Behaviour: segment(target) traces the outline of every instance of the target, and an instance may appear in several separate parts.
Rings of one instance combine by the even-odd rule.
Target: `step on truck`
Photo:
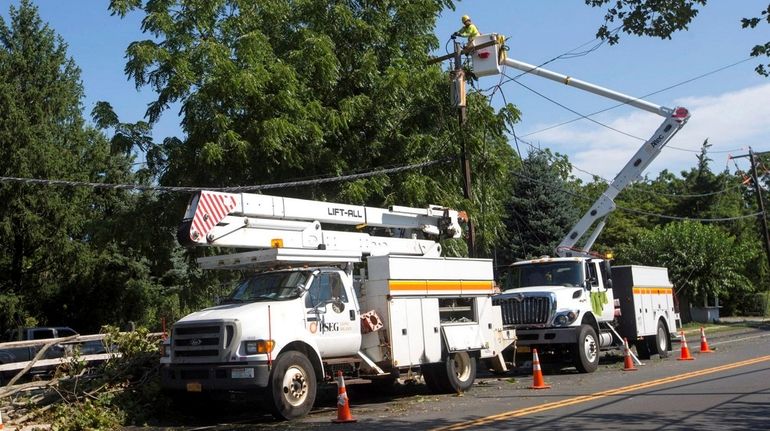
[[[515,343],[515,330],[503,326],[501,309],[491,300],[496,291],[491,260],[442,257],[438,237],[458,238],[461,234],[458,212],[434,206],[426,208],[391,207],[387,209],[252,194],[236,194],[202,191],[193,196],[177,236],[182,245],[230,247],[252,251],[199,258],[198,263],[204,270],[238,270],[248,274],[219,305],[192,313],[174,323],[161,360],[162,387],[173,393],[257,392],[263,395],[268,409],[279,419],[295,419],[310,412],[320,383],[331,382],[339,370],[348,378],[366,379],[383,384],[392,383],[402,375],[422,375],[427,385],[436,392],[462,392],[472,387],[478,366],[507,370],[501,352]],[[353,225],[394,232],[395,236],[378,236],[363,232],[323,229],[324,225]]]
[[[635,347],[641,357],[656,353],[665,356],[670,349],[670,338],[675,337],[679,316],[675,309],[672,288],[665,268],[642,267],[638,266],[612,268],[608,258],[591,252],[591,248],[604,227],[607,215],[615,209],[614,199],[628,185],[641,178],[644,171],[669,141],[688,121],[690,114],[685,107],[669,108],[511,58],[506,51],[504,36],[494,33],[476,36],[463,51],[470,55],[473,75],[479,77],[498,75],[507,67],[586,91],[663,117],[663,121],[624,166],[598,199],[569,231],[555,250],[555,256],[516,262],[503,274],[502,293],[494,302],[503,308],[503,323],[517,328],[518,345],[522,350],[537,347],[542,351],[570,354],[578,371],[593,372],[598,367],[600,349],[622,347],[624,337]]]

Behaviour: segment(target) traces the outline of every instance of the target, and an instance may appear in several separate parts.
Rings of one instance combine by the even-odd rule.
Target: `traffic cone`
[[[638,370],[635,366],[632,359],[627,339],[624,337],[624,366],[623,371],[636,371]]]
[[[545,384],[541,368],[538,354],[537,349],[533,349],[532,368],[533,366],[533,384],[529,389],[548,389],[552,387],[549,385]]]
[[[710,349],[708,345],[703,327],[700,328],[701,333],[700,353],[712,353],[715,351]]]
[[[683,330],[681,333],[682,340],[681,341],[681,354],[680,358],[677,359],[681,361],[684,360],[694,360],[695,358],[691,356],[686,340],[685,335]]]
[[[342,371],[338,371],[337,374],[338,394],[337,403],[337,419],[333,419],[332,422],[337,423],[346,423],[357,422],[357,420],[352,417],[349,406],[349,400],[346,391],[345,383],[343,378]]]
[[[0,412],[0,430],[3,430],[4,428],[3,422],[2,419],[2,412]]]

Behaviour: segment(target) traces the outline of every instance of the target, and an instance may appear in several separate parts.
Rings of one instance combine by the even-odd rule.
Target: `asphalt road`
[[[419,383],[397,387],[395,393],[387,396],[371,391],[368,385],[349,385],[348,391],[355,424],[332,424],[330,420],[336,418],[335,398],[336,390],[329,388],[320,394],[314,410],[307,418],[290,423],[274,421],[254,404],[232,404],[223,409],[212,405],[210,411],[203,411],[178,423],[131,429],[224,430],[266,429],[319,430],[345,428],[366,430],[391,431],[425,429],[461,430],[468,429],[549,429],[592,430],[610,429],[669,430],[762,430],[770,428],[770,327],[750,329],[743,328],[709,335],[709,343],[716,353],[700,355],[697,336],[687,337],[695,361],[678,361],[680,346],[675,343],[671,358],[649,360],[635,372],[624,372],[622,357],[612,355],[603,359],[600,369],[592,374],[579,374],[569,368],[559,370],[546,367],[545,381],[553,387],[547,390],[527,389],[532,383],[531,373],[522,372],[500,377],[482,374],[472,390],[461,396],[430,394],[425,386]]]

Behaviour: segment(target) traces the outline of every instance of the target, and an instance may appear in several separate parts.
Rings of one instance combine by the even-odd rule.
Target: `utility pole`
[[[749,151],[752,169],[752,175],[757,196],[758,204],[760,211],[760,215],[765,242],[765,248],[767,255],[769,266],[770,264],[770,234],[768,230],[768,226],[764,203],[762,196],[761,188],[757,172],[757,164],[756,155],[750,146]]]
[[[451,94],[453,105],[458,108],[459,133],[459,137],[461,144],[461,162],[462,168],[464,197],[470,202],[472,202],[472,197],[470,155],[468,150],[464,136],[464,127],[467,117],[464,71],[462,67],[462,55],[471,53],[480,49],[495,45],[498,41],[489,41],[473,46],[469,45],[464,48],[460,42],[454,41],[454,52],[429,60],[427,64],[433,64],[452,59],[454,62],[453,69],[450,75],[452,80]],[[476,257],[476,237],[474,223],[468,218],[468,235],[467,240],[469,256]]]
[[[470,203],[472,201],[471,170],[469,152],[465,140],[464,128],[467,117],[466,95],[465,86],[464,71],[462,67],[462,59],[463,49],[461,43],[454,41],[454,68],[451,74],[452,82],[452,97],[454,105],[458,110],[459,136],[461,143],[461,163],[462,167],[464,196]],[[475,227],[473,222],[469,217],[468,222],[468,233],[467,242],[469,257],[476,257],[475,234]]]
[[[754,183],[758,205],[760,212],[759,216],[761,223],[761,227],[765,242],[765,249],[770,269],[770,234],[768,227],[767,218],[765,212],[765,207],[762,195],[762,190],[757,172],[757,154],[753,152],[753,148],[749,147],[749,154],[738,156],[732,158],[740,158],[749,157],[752,171],[752,178]]]

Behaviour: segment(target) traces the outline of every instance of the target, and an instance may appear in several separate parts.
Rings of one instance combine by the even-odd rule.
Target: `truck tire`
[[[294,351],[289,351],[279,355],[274,363],[273,368],[269,377],[268,394],[272,399],[271,411],[274,416],[281,420],[290,420],[302,417],[308,414],[312,408],[316,398],[317,384],[315,372],[308,358],[300,352]]]
[[[428,385],[434,392],[445,393],[460,393],[469,390],[472,386],[475,380],[477,367],[475,358],[465,351],[450,353],[444,363],[431,366],[432,370],[427,374],[431,377],[425,377]],[[432,389],[434,385],[437,390]]]
[[[573,349],[573,354],[576,369],[581,373],[592,373],[598,368],[599,360],[599,347],[596,332],[592,326],[588,325],[582,325],[579,332],[578,341],[577,345]]]
[[[654,338],[654,353],[658,353],[661,358],[667,358],[669,355],[670,346],[670,342],[668,338],[668,334],[663,320],[659,320],[658,323],[655,337]]]

